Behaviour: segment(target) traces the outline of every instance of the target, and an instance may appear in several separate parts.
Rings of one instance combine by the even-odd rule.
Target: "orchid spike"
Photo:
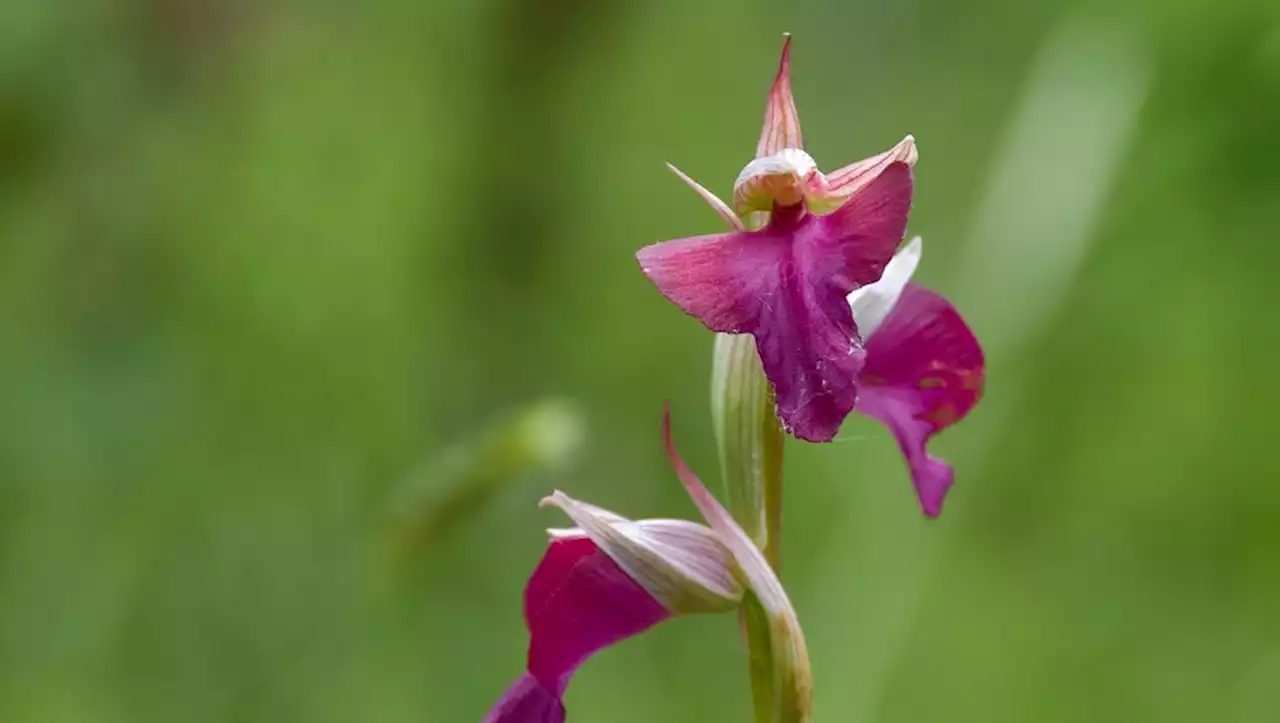
[[[983,395],[985,364],[981,346],[954,306],[939,294],[909,282],[922,253],[922,242],[917,237],[893,258],[879,282],[853,292],[848,299],[859,327],[866,336],[866,360],[858,378],[862,391],[855,410],[880,421],[893,433],[907,461],[923,512],[931,518],[940,514],[945,495],[955,477],[950,465],[928,454],[926,447],[929,439],[966,416]]]
[[[863,363],[864,349],[845,297],[857,288],[876,281],[904,235],[912,196],[912,165],[918,157],[911,137],[887,152],[837,171],[841,181],[834,186],[805,152],[789,76],[790,41],[788,37],[769,97],[756,158],[740,173],[734,192],[734,215],[764,215],[749,232],[727,212],[728,205],[683,174],[679,174],[734,228],[734,232],[667,241],[642,248],[637,255],[641,268],[666,298],[716,332],[752,335],[766,375],[775,390],[777,416],[786,430],[807,442],[831,441],[858,400],[857,379]]]

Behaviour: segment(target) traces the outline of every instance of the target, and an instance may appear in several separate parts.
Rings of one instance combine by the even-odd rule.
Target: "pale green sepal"
[[[575,500],[561,492],[557,491],[542,501],[542,505],[559,507],[579,527],[575,529],[547,531],[555,539],[584,535],[589,538],[622,569],[673,614],[686,614],[729,611],[738,607],[744,594],[734,560],[718,536],[704,525],[682,520],[664,519],[632,521],[593,505]]]

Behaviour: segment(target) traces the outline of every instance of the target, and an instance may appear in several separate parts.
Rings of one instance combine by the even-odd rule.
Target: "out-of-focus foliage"
[[[789,446],[784,577],[811,641],[819,721],[1264,722],[1280,713],[1280,466],[1274,453],[1277,206],[1280,190],[1280,5],[1267,1],[777,3],[467,0],[325,3],[192,0],[7,0],[0,4],[0,480],[0,718],[9,723],[475,721],[522,666],[521,588],[558,516],[534,505],[552,486],[631,516],[693,516],[658,447],[659,410],[671,398],[687,455],[709,482],[717,475],[706,401],[711,335],[661,299],[635,267],[633,250],[658,239],[718,230],[719,220],[661,165],[669,159],[723,195],[751,153],[782,30],[796,34],[793,75],[810,151],[827,168],[884,149],[910,131],[922,148],[911,231],[927,239],[920,279],[951,296],[990,347],[987,400],[936,445],[959,469],[943,518],[922,520],[892,441],[873,423],[853,418],[832,446]],[[680,619],[591,661],[566,699],[577,721],[746,721],[749,697],[733,616]],[[393,499],[440,455],[481,438],[502,416],[547,396],[568,398],[585,416],[585,443],[568,469],[509,480],[406,562],[392,550]]]

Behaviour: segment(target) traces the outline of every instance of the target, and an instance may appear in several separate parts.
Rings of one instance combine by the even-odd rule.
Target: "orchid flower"
[[[524,613],[530,636],[526,670],[509,687],[484,719],[484,723],[563,723],[566,716],[562,698],[574,672],[591,655],[677,615],[737,610],[749,591],[768,617],[772,638],[775,677],[784,693],[779,702],[780,720],[802,722],[809,719],[811,685],[807,653],[795,614],[778,580],[761,553],[682,460],[671,441],[669,415],[664,415],[663,432],[667,452],[678,476],[709,526],[671,519],[630,520],[557,491],[541,504],[560,508],[578,527],[550,530],[550,545],[525,588]]]
[[[831,441],[858,399],[858,377],[865,360],[865,350],[845,297],[856,289],[876,281],[904,236],[912,195],[912,170],[918,154],[910,136],[888,151],[824,175],[803,148],[802,133],[790,85],[788,37],[768,100],[756,157],[742,171],[735,182],[732,208],[679,170],[671,167],[733,227],[732,232],[667,241],[642,248],[637,255],[641,268],[666,298],[716,332],[753,335],[762,367],[776,393],[776,415],[788,432],[811,442]]]
[[[879,281],[855,291],[847,297],[854,317],[866,341],[866,359],[859,376],[861,391],[855,410],[880,421],[890,429],[907,460],[922,510],[932,518],[940,513],[944,496],[954,481],[952,467],[926,453],[928,439],[965,417],[983,394],[985,374],[982,347],[953,305],[938,293],[909,282],[922,254],[922,241],[918,236],[893,257]]]

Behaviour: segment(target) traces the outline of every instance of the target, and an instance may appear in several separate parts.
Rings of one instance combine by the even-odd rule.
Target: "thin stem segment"
[[[775,573],[780,569],[783,432],[774,411],[774,397],[755,348],[754,339],[748,335],[717,334],[715,339],[712,384],[712,408],[723,478],[726,483],[728,508],[743,529],[762,552]],[[751,595],[739,615],[747,649],[756,723],[772,723],[776,714],[777,696],[771,633],[769,620]]]

